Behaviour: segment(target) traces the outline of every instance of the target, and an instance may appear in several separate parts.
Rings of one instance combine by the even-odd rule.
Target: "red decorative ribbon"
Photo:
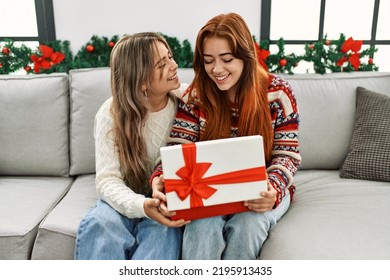
[[[336,64],[340,68],[345,62],[349,61],[355,70],[356,71],[358,71],[360,64],[360,54],[359,52],[363,43],[364,42],[360,40],[356,41],[351,37],[345,41],[341,47],[341,52],[346,54],[348,56],[344,56],[337,61]]]
[[[203,202],[202,199],[207,199],[213,195],[217,190],[208,185],[223,184],[228,184],[241,183],[266,180],[265,166],[246,169],[225,173],[204,178],[203,177],[212,164],[213,163],[206,162],[196,163],[196,146],[194,142],[189,144],[183,144],[182,149],[185,165],[179,169],[176,173],[181,179],[164,179],[165,189],[167,193],[170,192],[175,191],[180,199],[184,200],[190,195],[190,208],[203,206]]]

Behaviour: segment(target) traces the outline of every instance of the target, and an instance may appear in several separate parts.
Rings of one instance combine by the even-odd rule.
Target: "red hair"
[[[234,13],[220,15],[213,18],[199,31],[196,42],[193,65],[195,73],[194,81],[191,85],[191,89],[195,91],[199,106],[205,112],[207,123],[204,133],[201,136],[201,140],[207,140],[225,138],[230,137],[232,124],[230,104],[227,95],[222,93],[214,82],[209,77],[205,70],[203,56],[203,50],[205,39],[211,37],[227,39],[234,57],[243,60],[244,64],[243,71],[237,85],[237,90],[235,101],[239,111],[238,128],[238,136],[263,135],[265,155],[267,161],[270,161],[273,142],[273,131],[271,121],[270,110],[267,96],[268,82],[268,74],[261,66],[258,61],[253,39],[248,27],[242,17]],[[195,101],[195,96],[191,96],[192,100]]]

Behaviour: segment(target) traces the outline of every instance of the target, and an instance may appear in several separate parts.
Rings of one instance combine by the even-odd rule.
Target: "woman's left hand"
[[[163,175],[161,175],[153,178],[152,185],[152,197],[155,198],[156,198],[162,201],[166,201],[166,197],[164,193],[164,182]]]
[[[181,227],[189,223],[191,221],[187,221],[183,219],[177,220],[172,220],[169,218],[175,214],[174,210],[171,212],[162,210],[161,206],[160,201],[159,199],[147,198],[144,203],[144,210],[146,215],[150,218],[160,223],[169,227]]]
[[[159,176],[154,178],[152,182],[152,198],[155,198],[159,199],[160,203],[158,208],[161,213],[165,216],[167,217],[171,217],[172,213],[167,209],[166,202],[166,196],[164,192],[164,181],[163,174]]]
[[[268,191],[264,192],[260,192],[262,197],[258,199],[250,200],[244,202],[244,206],[248,207],[249,210],[259,213],[262,213],[271,210],[275,204],[277,192],[273,187],[269,181],[268,183]]]

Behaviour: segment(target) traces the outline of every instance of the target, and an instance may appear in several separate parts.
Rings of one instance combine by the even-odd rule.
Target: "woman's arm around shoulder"
[[[195,105],[188,102],[189,87],[184,93],[184,97],[177,100],[177,111],[167,143],[167,146],[190,143],[194,142],[198,142],[200,138],[201,122],[201,114],[199,108]],[[163,174],[162,165],[160,161],[155,167],[150,179],[150,183],[153,187],[153,179],[162,175]]]

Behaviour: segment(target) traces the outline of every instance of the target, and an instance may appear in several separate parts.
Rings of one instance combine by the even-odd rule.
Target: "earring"
[[[146,99],[147,97],[148,99],[148,95],[146,90],[144,91],[143,92],[143,93]]]

